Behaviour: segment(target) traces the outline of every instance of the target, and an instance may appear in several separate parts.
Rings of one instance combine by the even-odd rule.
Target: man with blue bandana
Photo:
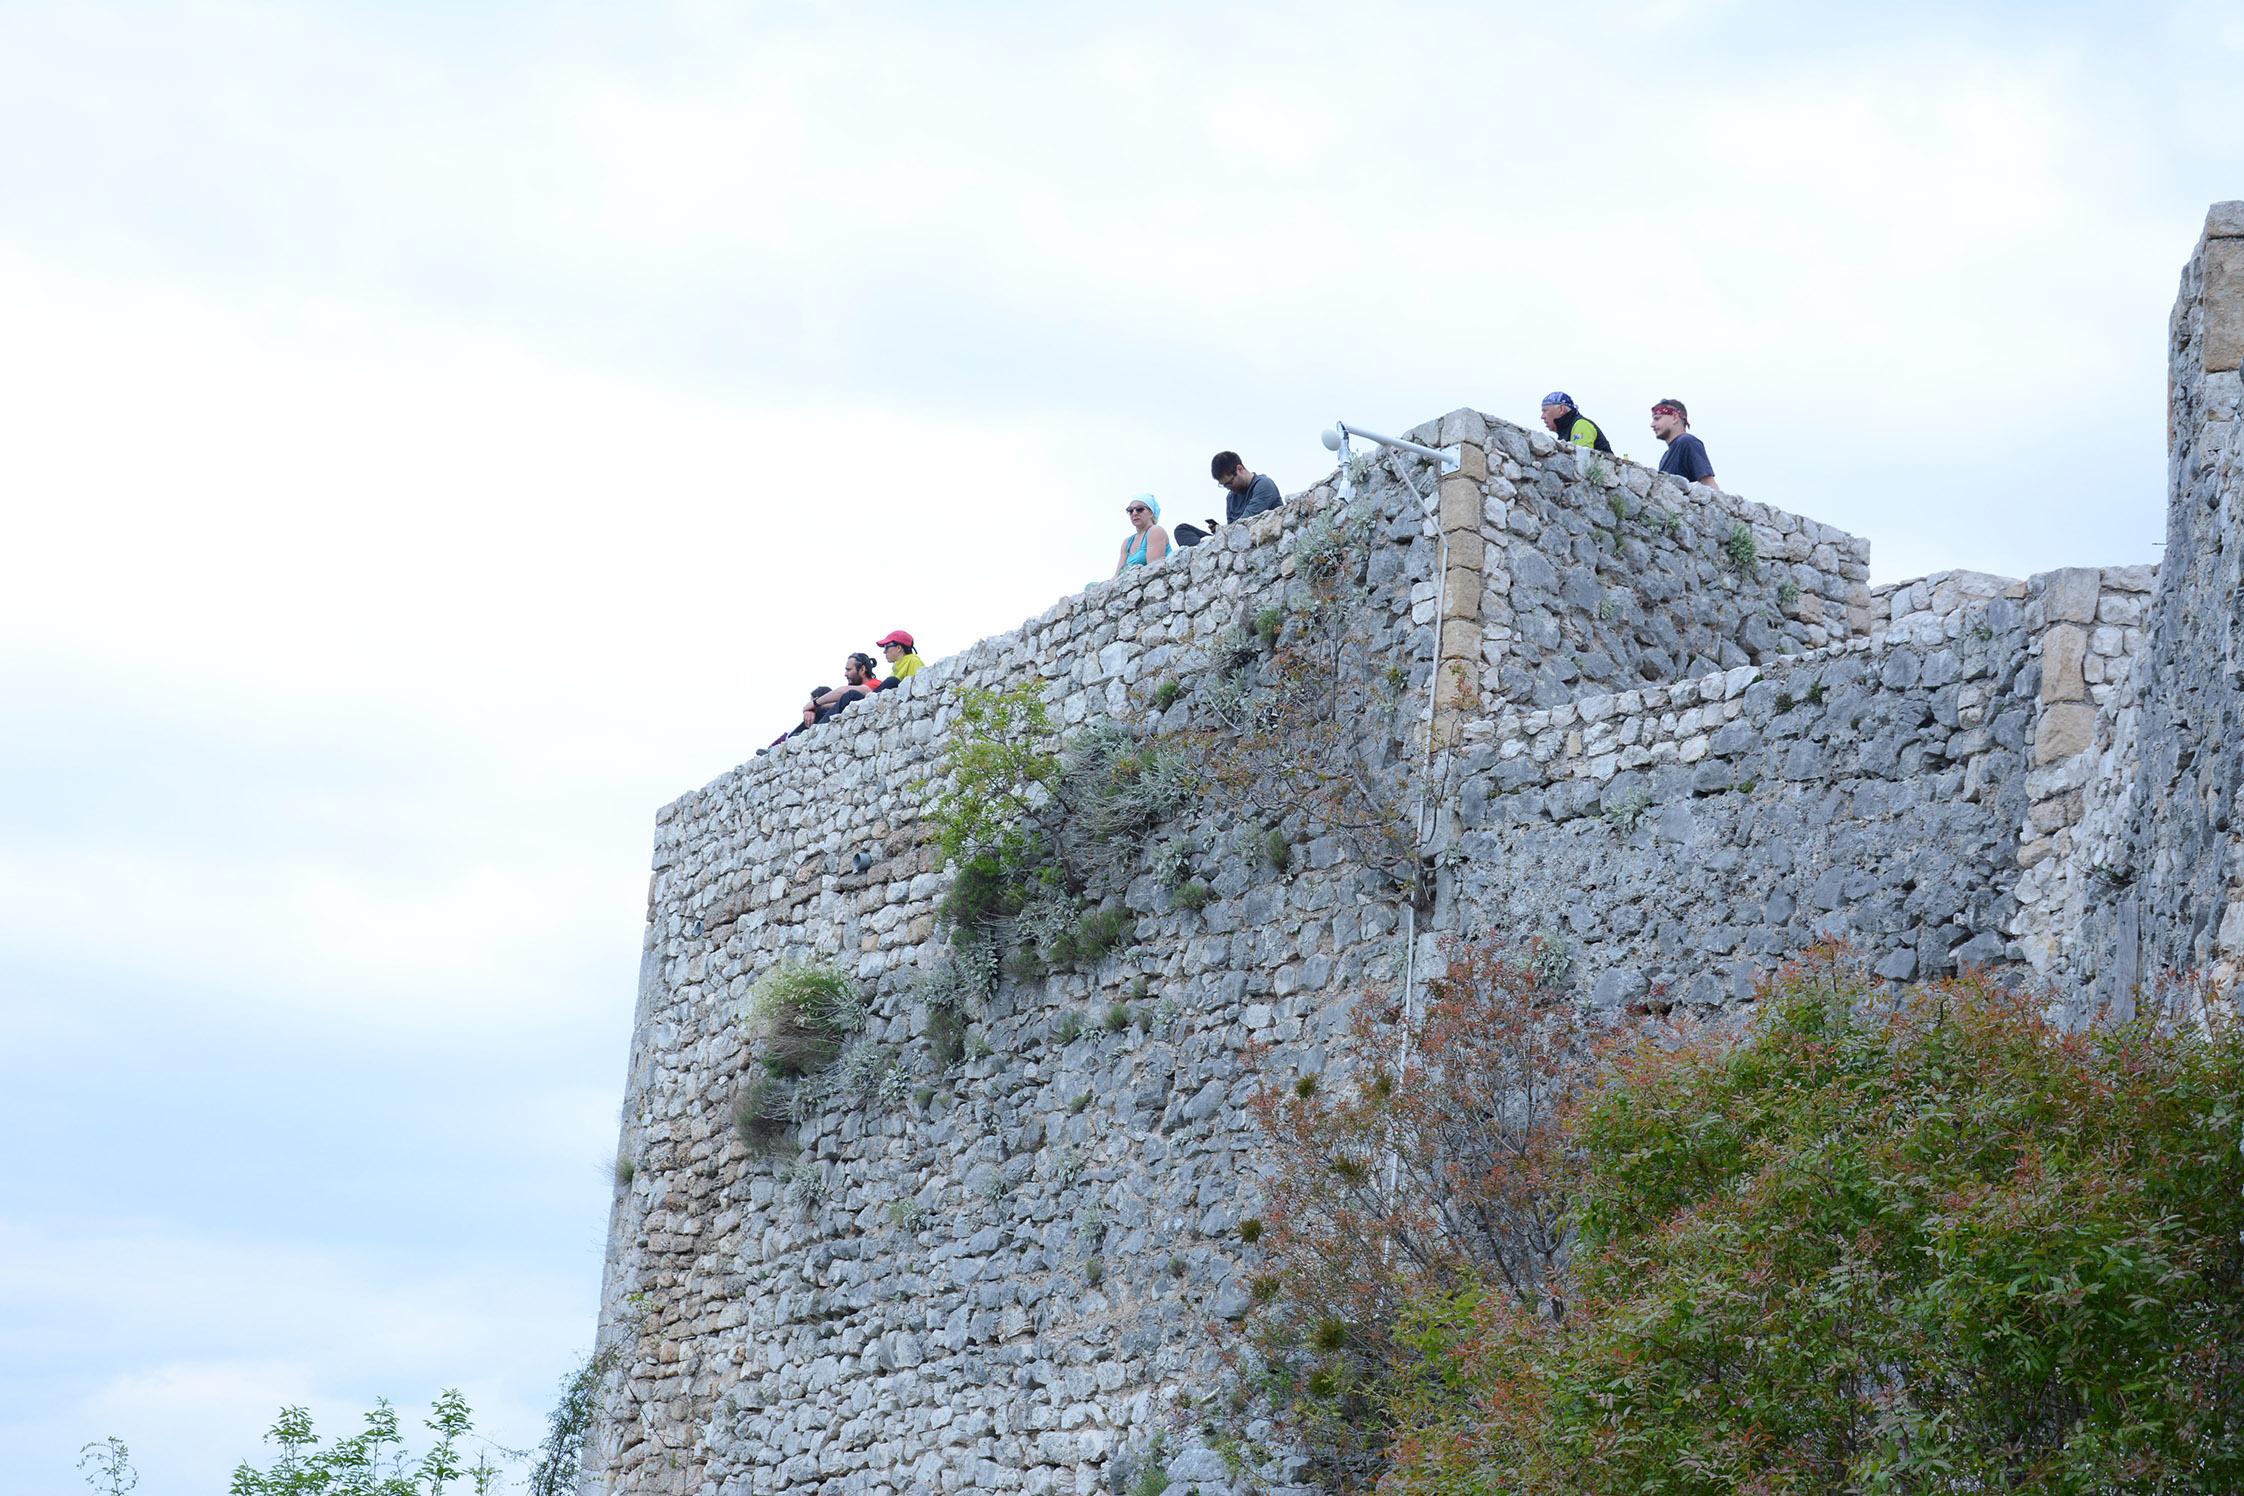
[[[1561,390],[1544,395],[1541,405],[1541,418],[1546,427],[1567,441],[1579,446],[1610,454],[1614,450],[1599,426],[1581,413],[1570,395]]]

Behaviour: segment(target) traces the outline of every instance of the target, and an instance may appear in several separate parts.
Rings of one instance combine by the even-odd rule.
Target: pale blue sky
[[[654,807],[742,759],[846,653],[901,625],[939,655],[1021,620],[1110,566],[1126,495],[1152,488],[1180,519],[1218,508],[1205,459],[1228,446],[1293,490],[1321,475],[1317,430],[1336,417],[1391,431],[1467,403],[1522,422],[1559,385],[1643,458],[1650,400],[1683,396],[1727,486],[1871,536],[1877,576],[2153,560],[2162,529],[2164,318],[2207,202],[2244,193],[2235,105],[2244,27],[2233,4],[1805,7],[1689,0],[1570,6],[840,6],[753,4],[227,4],[0,4],[0,535],[0,1116],[20,1158],[0,1224],[0,1490],[67,1492],[79,1444],[115,1432],[139,1452],[149,1495],[217,1490],[284,1399],[337,1418],[460,1383],[500,1437],[523,1444],[591,1325]]]

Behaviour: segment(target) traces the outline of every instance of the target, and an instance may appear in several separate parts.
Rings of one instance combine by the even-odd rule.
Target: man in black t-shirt
[[[1698,482],[1715,489],[1719,487],[1704,444],[1688,431],[1689,421],[1686,407],[1680,400],[1664,399],[1652,406],[1652,428],[1656,436],[1668,445],[1658,470],[1662,473],[1676,476],[1687,482]]]

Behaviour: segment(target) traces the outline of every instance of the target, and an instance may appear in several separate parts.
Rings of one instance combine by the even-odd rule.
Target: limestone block
[[[2103,624],[2119,626],[2137,626],[2145,622],[2149,612],[2149,601],[2146,596],[2136,593],[2117,593],[2107,592],[2101,599],[2098,606],[2097,621]]]
[[[1482,585],[1481,573],[1475,568],[1453,565],[1445,575],[1444,584],[1443,615],[1445,619],[1479,620],[1481,615]],[[1477,636],[1471,653],[1477,657],[1479,643]]]
[[[1444,620],[1441,631],[1441,651],[1444,661],[1477,659],[1479,653],[1481,637],[1477,621],[1454,617]]]
[[[2049,622],[2092,623],[2094,619],[2101,589],[2101,572],[2095,568],[2065,568],[2048,573],[2042,578],[2044,615]]]
[[[1482,569],[1485,559],[1486,543],[1481,533],[1476,529],[1452,532],[1448,538],[1448,565],[1452,570],[1467,569],[1477,572]]]
[[[2078,821],[2083,805],[2083,796],[2079,791],[2073,791],[2034,804],[2028,811],[2028,824],[2034,831],[2047,834],[2072,825]]]
[[[1459,474],[1478,483],[1484,483],[1489,475],[1486,448],[1468,441],[1460,447],[1460,461]]]
[[[2206,372],[2234,370],[2244,365],[2244,238],[2225,238],[2208,241],[2204,254],[2204,277],[2201,295],[2201,367]]]
[[[2204,237],[2209,240],[2228,238],[2244,238],[2244,200],[2231,200],[2213,204],[2209,209],[2204,230]]]
[[[2093,741],[2096,710],[2085,702],[2062,702],[2045,707],[2034,737],[2032,761],[2036,766],[2051,764],[2085,750]]]
[[[1442,417],[1439,424],[1438,439],[1431,445],[1444,446],[1463,444],[1485,448],[1488,438],[1487,422],[1480,413],[1469,408],[1460,408]]]
[[[2045,703],[2081,701],[2086,698],[2086,685],[2083,674],[2083,659],[2087,649],[2088,632],[2076,624],[2059,624],[2050,628],[2043,637],[2041,660],[2042,664],[2040,699]]]
[[[1450,475],[1442,479],[1439,491],[1439,526],[1445,531],[1478,531],[1483,517],[1483,495],[1477,482],[1460,473]]]

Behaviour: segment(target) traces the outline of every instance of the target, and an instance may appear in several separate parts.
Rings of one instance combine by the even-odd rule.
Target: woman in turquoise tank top
[[[1159,523],[1160,505],[1152,494],[1141,494],[1132,498],[1125,507],[1134,533],[1123,542],[1116,570],[1117,576],[1129,567],[1149,565],[1162,559],[1170,549],[1169,535]]]

